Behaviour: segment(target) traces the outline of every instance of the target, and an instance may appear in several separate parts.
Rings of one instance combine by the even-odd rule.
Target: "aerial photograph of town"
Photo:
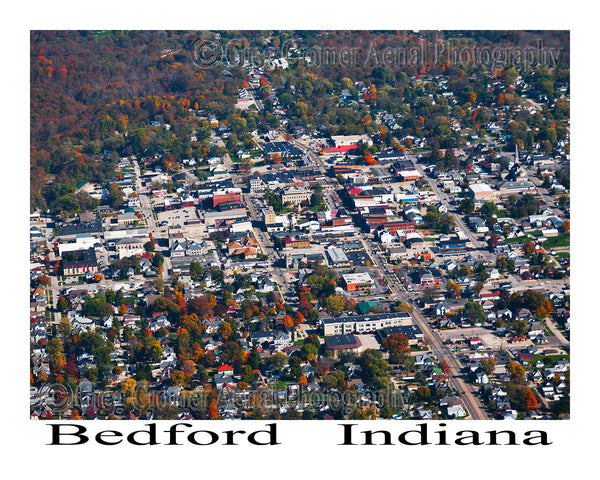
[[[33,420],[401,420],[570,420],[570,31],[564,30],[34,30],[30,31],[29,414]]]

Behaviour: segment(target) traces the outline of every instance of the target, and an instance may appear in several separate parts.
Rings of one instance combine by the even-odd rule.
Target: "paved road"
[[[462,367],[452,352],[446,348],[438,334],[431,331],[426,320],[418,309],[414,307],[413,316],[417,325],[423,331],[425,339],[438,361],[446,360],[450,368],[449,380],[455,389],[459,392],[472,419],[490,419],[474,395],[475,388],[463,380],[461,371]],[[380,266],[381,274],[387,279],[391,294],[404,303],[408,303],[408,296],[399,288],[396,277],[386,271],[385,262],[369,239],[362,233],[356,234],[365,246],[367,252],[376,266]],[[291,141],[307,153],[309,157],[315,161],[322,173],[326,174],[326,167],[319,156],[315,154],[307,144],[298,140]],[[485,247],[464,225],[459,217],[457,223],[469,237],[476,248]],[[441,201],[448,201],[437,188],[435,182],[430,182]],[[489,252],[482,252],[482,256],[490,258]],[[333,205],[328,205],[334,210]]]
[[[154,214],[147,193],[142,191],[141,174],[138,162],[133,162],[134,168],[134,173],[136,177],[136,192],[140,199],[140,208],[147,221],[147,227],[149,234],[151,234],[153,238],[158,238],[160,230],[154,218]],[[163,281],[168,282],[169,280],[169,275],[168,273],[172,268],[170,257],[163,255],[164,259],[162,274]]]
[[[554,335],[556,339],[558,344],[557,346],[563,347],[567,347],[570,346],[570,343],[562,334],[549,318],[546,318],[544,321],[546,326],[551,330]]]
[[[413,311],[412,316],[415,323],[421,330],[424,335],[424,339],[430,347],[432,354],[436,357],[439,362],[446,361],[450,369],[449,380],[453,387],[459,392],[471,419],[478,420],[490,419],[486,412],[475,395],[476,390],[474,386],[463,379],[462,367],[460,363],[453,353],[448,350],[443,344],[443,340],[438,333],[431,330],[426,319],[416,306],[413,305]],[[405,292],[399,288],[396,279],[392,274],[388,273],[386,268],[381,264],[381,272],[383,276],[387,278],[390,290],[401,302],[408,303],[409,299]],[[366,245],[370,244],[370,240],[363,238],[363,243]],[[371,255],[374,260],[378,255]],[[383,263],[383,259],[379,257],[380,262]],[[368,246],[372,252],[372,245]]]

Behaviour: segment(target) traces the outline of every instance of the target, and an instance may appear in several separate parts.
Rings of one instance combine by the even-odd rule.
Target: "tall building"
[[[274,225],[276,222],[276,215],[272,207],[267,208],[262,210],[263,218],[265,225]]]

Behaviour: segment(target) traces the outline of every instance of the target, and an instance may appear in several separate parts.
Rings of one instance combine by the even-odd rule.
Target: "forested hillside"
[[[168,156],[170,162],[192,157],[200,159],[219,152],[211,151],[209,116],[213,115],[233,132],[226,144],[230,153],[239,146],[253,148],[252,131],[280,127],[283,111],[287,130],[300,126],[324,135],[369,134],[375,143],[373,150],[390,147],[401,148],[414,137],[426,139],[432,161],[444,168],[456,166],[450,150],[465,146],[465,128],[480,132],[487,123],[510,120],[506,149],[519,145],[523,150],[537,144],[549,154],[557,141],[566,140],[570,103],[563,98],[569,87],[568,32],[380,32],[358,31],[237,32],[107,31],[48,31],[31,33],[31,209],[49,209],[54,213],[75,213],[92,208],[99,202],[84,193],[74,194],[80,181],[104,183],[113,180],[115,162],[121,156]],[[476,60],[468,64],[453,63],[453,54],[460,49],[503,49],[528,48],[535,54],[545,51],[543,60],[550,64],[549,47],[565,52],[554,69],[540,65],[524,68],[495,65],[489,69]],[[234,107],[239,89],[248,86],[248,68],[237,67],[235,53],[256,52],[286,56],[290,61],[290,68],[264,71],[257,92],[264,108],[240,111]],[[190,48],[200,36],[218,42],[229,55],[208,68],[199,68],[191,59]],[[545,111],[533,113],[522,107],[524,90],[516,82],[518,77],[528,87],[527,96],[541,99]],[[386,63],[382,55],[386,49],[404,54],[420,53],[418,63],[397,57]],[[395,130],[375,121],[378,112],[387,112],[396,118]],[[350,62],[342,62],[330,52],[351,51]],[[459,121],[462,132],[452,127]],[[275,113],[274,100],[282,110]],[[312,54],[314,62],[303,61]]]

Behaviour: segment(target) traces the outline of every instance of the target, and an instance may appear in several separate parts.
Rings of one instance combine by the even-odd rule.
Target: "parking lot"
[[[170,210],[162,212],[157,213],[157,224],[161,226],[174,226],[178,225],[183,226],[190,220],[197,220],[198,218],[195,207],[188,207],[180,209],[174,210]]]
[[[484,328],[474,327],[472,328],[461,328],[449,330],[439,331],[440,336],[445,340],[450,340],[461,341],[466,339],[475,337],[478,338],[485,349],[494,350],[507,349],[507,343],[500,338],[494,335],[494,333]],[[525,341],[522,345],[526,345]]]

